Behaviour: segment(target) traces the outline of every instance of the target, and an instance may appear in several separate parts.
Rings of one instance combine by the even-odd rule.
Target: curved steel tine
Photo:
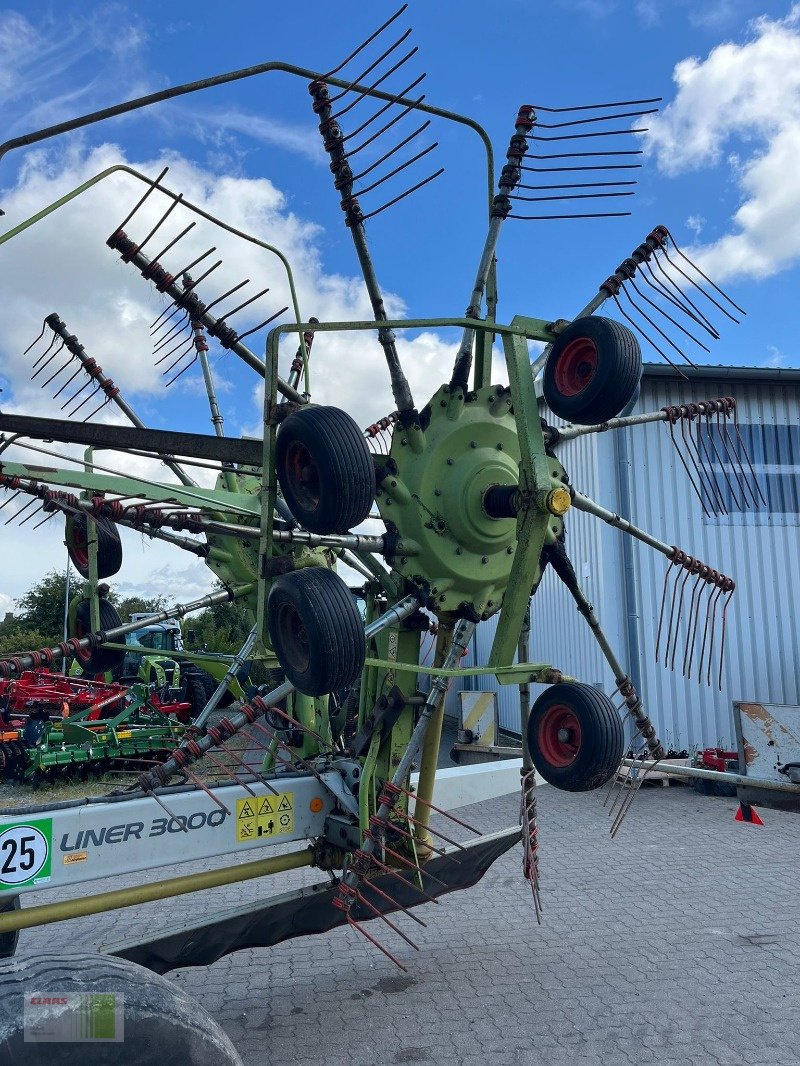
[[[629,278],[625,283],[631,285],[640,297],[648,303],[652,307],[666,318],[705,351],[710,354],[711,349],[708,347],[683,326],[664,309],[640,291],[633,278]]]
[[[351,79],[349,83],[337,93],[328,97],[328,103],[331,105],[345,96],[356,86],[360,84],[366,76],[372,73],[375,68],[407,39],[413,31],[409,28],[391,45],[357,76]],[[359,90],[359,97],[363,97],[365,94],[364,90]],[[378,83],[374,83],[369,89],[374,89]],[[339,117],[335,115],[331,117]]]
[[[435,142],[428,147],[424,149],[372,183],[372,184],[354,191],[356,195],[361,196],[366,195],[390,179],[403,171],[420,159],[427,155],[438,147],[438,142]]]
[[[718,338],[719,333],[710,321],[692,300],[687,293],[682,290],[666,270],[658,257],[657,251],[662,249],[658,249],[653,252],[652,261],[658,268],[667,283],[672,287],[682,300],[689,304],[696,314],[706,322],[710,330],[714,332]]]
[[[649,260],[644,260],[641,266],[646,267],[650,278],[640,270],[640,276],[647,284],[671,303],[707,332],[715,340],[720,339],[720,334],[706,319],[700,317],[667,290],[666,286],[656,277]],[[675,286],[676,291],[680,293],[680,289]]]
[[[31,381],[34,381],[39,375],[60,352],[64,347],[64,340],[59,338],[60,342],[58,346],[49,357],[31,377]],[[56,335],[54,333],[54,340],[56,339]]]
[[[322,80],[326,80],[339,72],[354,58],[363,50],[406,11],[409,5],[405,3],[367,38],[337,66],[322,76]]]
[[[115,229],[115,233],[124,228],[131,220],[142,205],[156,189],[169,170],[169,166],[165,166],[159,175],[152,183],[122,222]]]
[[[738,311],[744,316],[748,313],[742,308],[710,278],[681,250],[670,231],[667,230],[668,235],[677,253],[721,295],[726,300]]]
[[[23,355],[27,354],[38,342],[43,336],[45,332],[47,327],[47,319],[43,320],[42,328],[40,333],[30,345],[23,351]]]
[[[237,339],[240,341],[246,337],[256,332],[273,321],[288,310],[288,305],[275,312],[275,313],[270,317],[251,329],[239,335]]]
[[[657,351],[679,376],[688,381],[684,373],[659,347],[648,335],[625,311],[622,307],[617,295],[613,295],[613,299],[620,313],[643,338]],[[625,293],[629,300],[630,300],[629,294]],[[620,290],[625,292],[624,288]]]
[[[374,217],[381,213],[388,208],[401,201],[431,182],[444,173],[444,166],[438,170],[397,196],[387,202],[380,207],[368,213],[364,214],[361,218],[362,222]]]

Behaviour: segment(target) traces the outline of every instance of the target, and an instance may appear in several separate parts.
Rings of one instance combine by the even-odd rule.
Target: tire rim
[[[302,674],[308,670],[310,663],[310,652],[307,632],[300,616],[293,606],[288,603],[280,603],[275,622],[275,637],[280,646],[287,664],[293,671]]]
[[[288,487],[298,501],[306,510],[311,511],[319,506],[321,495],[320,474],[317,466],[308,448],[302,442],[294,441],[288,446],[285,458],[285,468]]]
[[[555,385],[562,396],[573,397],[582,392],[594,378],[598,367],[598,351],[593,341],[586,337],[578,337],[568,343],[557,359],[554,369]]]
[[[579,754],[581,745],[581,726],[578,717],[571,708],[563,704],[554,704],[546,710],[538,725],[537,736],[538,747],[546,760],[552,767],[563,768],[573,763]]]
[[[73,521],[71,528],[72,536],[71,535],[70,553],[75,566],[79,568],[87,569],[89,565],[88,540],[86,522],[81,522]]]

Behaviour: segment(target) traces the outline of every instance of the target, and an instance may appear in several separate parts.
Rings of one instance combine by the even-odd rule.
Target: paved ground
[[[429,926],[409,930],[422,949],[418,954],[398,940],[391,945],[410,970],[404,975],[354,933],[343,931],[293,941],[275,950],[243,951],[205,969],[182,970],[172,975],[221,1021],[248,1066],[268,1064],[489,1063],[583,1064],[800,1064],[800,998],[798,994],[800,817],[765,811],[766,829],[734,823],[735,800],[701,797],[684,787],[642,789],[620,835],[612,843],[598,795],[572,796],[547,787],[540,790],[544,924],[537,928],[517,849],[498,861],[478,887],[418,910]],[[89,949],[151,929],[188,913],[191,906],[224,906],[224,890],[214,890],[192,903],[182,900],[22,933],[21,952]],[[516,820],[517,798],[508,796],[465,812],[485,830],[500,829]],[[282,879],[282,888],[315,878],[312,871],[299,871]],[[239,901],[258,899],[260,885],[250,881],[240,891]]]

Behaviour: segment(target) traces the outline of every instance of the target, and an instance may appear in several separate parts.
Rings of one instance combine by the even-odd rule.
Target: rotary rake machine
[[[407,946],[412,940],[389,914],[400,910],[422,925],[410,908],[475,882],[498,856],[522,839],[524,872],[540,917],[535,771],[557,787],[581,792],[612,783],[624,753],[626,719],[644,762],[665,755],[653,724],[580,586],[566,549],[565,516],[574,507],[643,542],[667,558],[657,654],[705,684],[719,683],[733,579],[592,501],[571,483],[558,447],[577,436],[662,421],[705,513],[720,512],[740,497],[756,508],[762,500],[728,396],[629,416],[641,374],[640,334],[681,374],[684,343],[706,347],[741,310],[683,254],[666,227],[656,226],[574,318],[497,317],[496,247],[504,221],[619,216],[624,210],[586,210],[628,203],[641,153],[635,142],[658,101],[643,100],[559,108],[525,105],[517,113],[496,188],[491,143],[477,123],[429,104],[406,69],[408,32],[383,47],[403,8],[332,71],[321,73],[276,62],[177,87],[7,143],[3,151],[176,95],[279,69],[304,79],[374,315],[371,321],[323,322],[301,315],[288,262],[286,307],[259,315],[259,324],[241,332],[230,320],[265,299],[266,289],[243,300],[244,281],[212,296],[214,252],[181,256],[177,245],[201,218],[273,253],[276,249],[219,221],[162,183],[125,167],[113,167],[0,238],[4,242],[118,170],[146,184],[143,197],[108,239],[108,246],[170,301],[153,324],[156,357],[170,383],[198,363],[207,389],[214,435],[148,429],[58,313],[49,315],[30,353],[33,377],[54,390],[66,419],[1,415],[0,482],[30,521],[34,503],[85,530],[90,580],[110,575],[96,563],[119,525],[201,556],[222,583],[222,590],[152,615],[152,623],[233,599],[244,603],[253,627],[240,657],[260,657],[273,680],[228,716],[208,724],[225,679],[186,739],[113,801],[37,813],[37,831],[53,860],[13,882],[18,892],[45,882],[56,885],[194,858],[311,839],[311,848],[217,871],[217,884],[309,864],[334,873],[332,884],[282,897],[279,907],[218,914],[200,936],[181,925],[146,943],[117,946],[116,952],[158,970],[212,960],[229,951],[349,923],[402,967],[404,962],[364,926],[375,917]],[[460,122],[478,133],[487,151],[489,226],[463,317],[389,319],[367,241],[367,221],[436,179],[438,168],[372,207],[375,191],[427,160],[437,146],[416,147],[433,120]],[[487,837],[458,819],[437,768],[445,694],[452,679],[481,673],[521,688],[521,825]],[[529,660],[529,604],[548,565],[568,590],[614,674],[619,703],[548,664]],[[326,336],[376,337],[387,365],[395,409],[363,429],[343,408],[312,403],[310,357],[324,365]],[[225,438],[208,352],[216,342],[264,379],[263,440]],[[461,334],[451,377],[420,405],[398,355],[397,331],[448,328]],[[59,645],[0,660],[0,673],[10,677],[79,654],[88,662],[141,623],[102,625],[93,625]],[[131,476],[94,455],[78,470],[17,461],[14,451],[69,458],[48,440],[162,459],[176,481]],[[0,931],[154,898],[141,888],[135,900],[120,890],[0,917]],[[493,620],[496,630],[487,664],[461,668],[475,627]],[[334,565],[338,558],[364,578],[365,617]],[[615,834],[636,792],[621,788],[607,799]],[[492,344],[501,345],[509,384],[491,383]],[[99,424],[91,417],[115,403],[132,426]],[[435,626],[434,666],[420,666],[420,642]],[[169,206],[150,228],[138,221],[160,198]],[[199,778],[195,763],[208,755],[222,779]],[[268,326],[264,359],[244,341]],[[595,314],[610,301],[625,322]],[[25,831],[10,815],[0,837]],[[378,516],[384,531],[362,533],[363,523]],[[217,480],[211,489],[194,479],[209,468]],[[496,770],[495,795],[506,789],[507,771]],[[530,707],[530,683],[549,686]],[[546,346],[532,365],[529,342]],[[161,881],[161,895],[186,889]],[[196,219],[171,230],[188,211]]]

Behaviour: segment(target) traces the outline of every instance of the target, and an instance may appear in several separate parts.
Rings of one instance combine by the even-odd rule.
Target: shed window
[[[715,511],[720,509],[720,498],[729,514],[715,514],[704,521],[724,524],[739,523],[744,515],[750,515],[755,524],[796,525],[800,523],[800,426],[785,424],[742,424],[738,427],[750,461],[741,456],[746,477],[743,491],[737,478],[738,468],[730,456],[735,447],[741,453],[734,429],[729,426],[729,448],[721,447],[716,430],[702,434],[700,450],[705,452],[708,466],[713,474],[716,491],[706,484],[704,495],[707,505],[710,500],[716,499]],[[766,502],[756,493],[755,504],[750,492],[754,475]]]

